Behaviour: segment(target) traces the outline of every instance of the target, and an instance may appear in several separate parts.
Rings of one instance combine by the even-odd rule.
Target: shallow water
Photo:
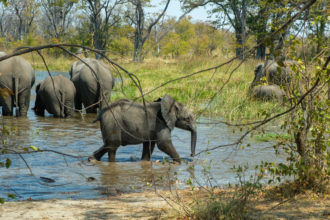
[[[262,161],[275,161],[275,155],[270,143],[252,143],[250,147],[243,150],[232,147],[221,148],[208,154],[204,153],[191,160],[190,156],[190,132],[176,129],[172,133],[173,143],[181,157],[188,159],[180,165],[162,163],[163,159],[168,157],[156,148],[152,156],[153,165],[147,162],[141,162],[142,145],[120,147],[117,152],[116,163],[107,163],[107,154],[102,158],[102,162],[92,163],[87,162],[87,157],[100,147],[103,143],[98,123],[91,123],[97,115],[91,114],[82,118],[78,113],[74,118],[66,119],[53,118],[49,113],[44,117],[36,116],[33,111],[29,110],[27,118],[4,117],[4,123],[10,131],[10,135],[3,135],[6,146],[28,147],[32,145],[42,149],[54,150],[81,157],[74,158],[50,152],[40,152],[22,155],[32,171],[32,175],[24,162],[19,156],[14,154],[0,155],[0,162],[8,157],[14,161],[10,169],[0,168],[0,197],[6,197],[7,193],[12,193],[16,195],[16,200],[37,199],[98,198],[122,192],[140,191],[150,188],[150,182],[161,188],[167,187],[175,182],[181,187],[185,187],[185,183],[188,178],[195,179],[202,185],[208,184],[208,178],[214,184],[224,185],[230,183],[236,183],[235,173],[230,169],[235,165],[248,163],[250,168]],[[231,129],[223,124],[207,124],[210,120],[200,118],[197,131],[198,137],[196,149],[196,153],[207,148],[234,142],[240,137],[241,133],[233,133]],[[36,72],[36,83],[48,76],[47,72]],[[31,94],[30,109],[34,106],[35,95],[34,88]],[[56,181],[52,183],[45,183],[45,177]],[[69,78],[68,73],[53,73],[53,75],[61,74]],[[178,177],[178,181],[173,180],[174,175]],[[248,174],[253,174],[253,170],[249,170]],[[167,183],[167,179],[172,179],[171,183]]]

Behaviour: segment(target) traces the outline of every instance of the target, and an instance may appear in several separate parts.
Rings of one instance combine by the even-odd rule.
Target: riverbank
[[[0,206],[0,218],[8,220],[15,219],[31,219],[35,220],[60,219],[72,220],[81,219],[190,219],[184,213],[181,205],[187,205],[194,200],[196,195],[200,199],[207,196],[204,191],[202,196],[200,190],[181,190],[173,192],[166,191],[134,193],[124,194],[113,196],[100,200],[57,200],[31,201],[8,202]],[[318,194],[311,192],[306,192],[298,194],[288,198],[285,198],[277,194],[269,194],[272,190],[268,189],[267,191],[255,196],[248,205],[246,210],[250,219],[329,219],[330,215],[330,200],[328,194]],[[221,194],[225,200],[234,193],[232,189],[221,189],[214,191],[217,195]],[[172,202],[177,200],[179,195],[180,203]],[[180,209],[181,213],[176,212]]]

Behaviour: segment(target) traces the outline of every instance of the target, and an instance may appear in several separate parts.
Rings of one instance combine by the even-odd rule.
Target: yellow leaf
[[[30,148],[35,151],[38,151],[40,149],[36,147],[31,145]]]

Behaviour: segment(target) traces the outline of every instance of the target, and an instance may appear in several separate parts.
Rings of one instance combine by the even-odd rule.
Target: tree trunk
[[[101,10],[100,0],[95,0],[94,4],[94,8],[92,21],[93,29],[93,45],[95,49],[99,50],[103,50],[105,48],[102,48],[102,41],[101,24],[102,26]],[[103,57],[100,54],[96,53],[95,54],[96,59],[99,59]]]
[[[143,39],[144,21],[144,12],[142,6],[142,4],[140,0],[137,1],[137,2],[135,14],[136,18],[136,28],[134,38],[134,48],[133,61],[136,62],[142,62],[143,58],[142,54],[143,46]]]
[[[266,48],[264,44],[260,44],[257,48],[256,55],[256,59],[258,59],[265,60],[266,54]]]
[[[246,39],[245,34],[245,30],[241,29],[241,30],[236,32],[236,40],[237,44],[236,49],[236,56],[240,58],[241,59],[245,59],[245,49],[246,49],[245,45]]]
[[[232,9],[235,16],[235,23],[233,26],[235,27],[236,43],[237,41],[236,52],[236,56],[240,58],[241,59],[245,59],[245,53],[246,45],[245,47],[246,39],[246,19],[247,9],[246,0],[242,0],[241,8],[239,8],[239,5],[235,4],[232,5]]]
[[[240,58],[240,59],[244,59],[243,55],[244,53],[244,47],[242,43],[242,39],[241,41],[240,37],[237,36],[236,39],[237,44],[236,47],[236,56]]]
[[[316,52],[317,54],[321,52],[322,48],[322,47],[325,43],[326,41],[324,36],[325,28],[325,22],[322,18],[319,22],[320,22],[320,26],[317,31],[318,32],[317,35],[317,50]]]
[[[137,35],[135,35],[134,46],[134,52],[133,61],[136,62],[141,62],[143,61],[142,50],[143,48],[141,36]]]
[[[19,19],[18,35],[18,39],[21,40],[23,40],[23,23],[22,19]]]

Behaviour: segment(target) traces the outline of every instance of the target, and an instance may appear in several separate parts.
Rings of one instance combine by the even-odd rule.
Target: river
[[[32,199],[36,200],[51,199],[67,199],[100,198],[118,193],[122,193],[149,189],[156,185],[160,189],[176,186],[180,188],[186,187],[185,181],[190,178],[195,183],[206,185],[213,184],[218,185],[237,184],[236,175],[231,168],[235,165],[250,165],[246,175],[254,175],[253,167],[262,161],[282,160],[275,156],[271,142],[251,142],[251,146],[241,150],[238,146],[221,148],[207,153],[203,153],[194,158],[190,158],[190,132],[178,129],[173,129],[172,136],[173,143],[181,157],[186,158],[182,165],[170,164],[165,162],[168,156],[156,148],[152,156],[153,164],[140,161],[142,150],[142,145],[120,147],[117,152],[116,163],[108,163],[106,154],[101,162],[89,163],[86,158],[103,145],[99,124],[91,122],[96,118],[95,114],[86,115],[82,118],[78,113],[73,118],[65,119],[54,118],[48,114],[43,117],[36,116],[31,109],[34,105],[35,92],[33,87],[30,107],[27,118],[4,117],[4,123],[10,134],[3,136],[3,141],[8,146],[15,147],[25,147],[34,146],[39,148],[52,150],[81,157],[74,158],[50,152],[40,152],[22,155],[24,160],[16,154],[0,155],[0,162],[8,157],[13,161],[12,166],[8,169],[0,167],[0,197],[6,197],[8,193],[14,194],[17,200]],[[197,140],[196,153],[207,148],[234,142],[243,134],[239,132],[233,133],[232,128],[222,124],[211,124],[211,119],[202,118],[198,120],[197,131],[198,136]],[[36,71],[36,83],[48,76],[46,72]],[[68,73],[51,73],[56,75],[60,74],[68,78]],[[24,159],[32,171],[32,176],[26,165]],[[56,181],[50,183],[47,178]]]

